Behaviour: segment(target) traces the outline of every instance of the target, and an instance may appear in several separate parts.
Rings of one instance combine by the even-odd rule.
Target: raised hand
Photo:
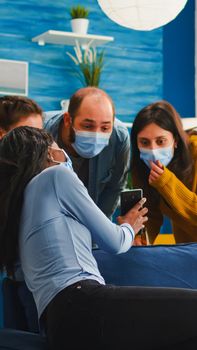
[[[151,168],[148,181],[149,181],[149,185],[150,184],[156,180],[163,174],[164,170],[162,163],[158,160],[155,162],[150,161]]]

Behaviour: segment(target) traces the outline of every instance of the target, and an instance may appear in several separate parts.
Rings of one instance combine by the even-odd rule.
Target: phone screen
[[[135,204],[137,204],[143,196],[143,192],[142,189],[134,189],[130,190],[126,190],[121,192],[121,215],[125,215]]]

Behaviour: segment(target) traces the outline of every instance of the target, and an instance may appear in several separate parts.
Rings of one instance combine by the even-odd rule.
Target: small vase
[[[83,34],[87,34],[89,24],[89,20],[85,18],[76,18],[71,20],[71,26],[72,30],[74,33]]]
[[[70,100],[68,99],[64,99],[60,101],[60,103],[62,110],[66,111],[67,113],[68,109],[68,108]]]

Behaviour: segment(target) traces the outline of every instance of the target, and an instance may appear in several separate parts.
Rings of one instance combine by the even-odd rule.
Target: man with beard
[[[130,160],[130,142],[129,133],[126,127],[120,121],[115,118],[115,111],[113,102],[108,94],[104,91],[95,87],[85,87],[76,91],[71,98],[69,103],[68,112],[60,111],[61,113],[45,112],[45,123],[44,127],[52,134],[58,145],[66,151],[72,160],[73,168],[88,190],[91,197],[101,210],[109,217],[111,217],[118,205],[120,192],[125,188]]]

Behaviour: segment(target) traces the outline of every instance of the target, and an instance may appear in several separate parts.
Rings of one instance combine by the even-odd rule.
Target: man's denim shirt
[[[101,210],[110,218],[119,204],[119,200],[120,192],[126,187],[128,173],[130,165],[130,139],[129,132],[122,122],[117,119],[115,119],[113,130],[108,146],[104,148],[102,152],[89,160],[89,179],[88,190],[89,194]],[[44,113],[44,126],[53,136],[57,143],[58,138],[58,131],[60,123],[63,117],[63,111],[51,111]]]

